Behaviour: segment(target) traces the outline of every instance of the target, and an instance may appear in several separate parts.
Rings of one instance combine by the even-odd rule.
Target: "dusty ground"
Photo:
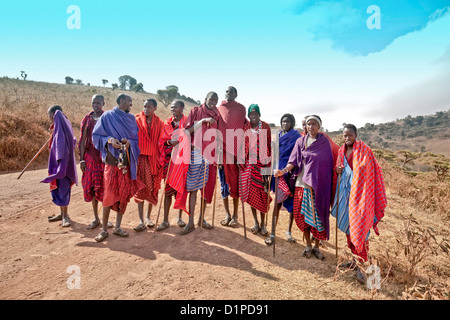
[[[94,238],[100,230],[87,231],[86,227],[92,220],[91,203],[84,203],[81,185],[73,187],[69,213],[74,226],[62,229],[59,222],[48,223],[47,217],[59,213],[59,208],[52,203],[47,184],[38,183],[46,176],[46,170],[26,171],[21,179],[17,180],[18,173],[0,175],[0,299],[160,299],[164,300],[183,299],[239,300],[244,299],[370,299],[371,295],[368,289],[354,280],[353,274],[347,273],[335,278],[336,264],[333,226],[330,241],[322,248],[327,260],[322,262],[314,258],[308,259],[300,257],[304,247],[299,229],[294,224],[293,235],[298,241],[292,245],[285,240],[288,216],[286,211],[282,211],[277,231],[276,257],[272,257],[272,248],[265,246],[262,235],[253,235],[250,231],[253,221],[250,208],[246,205],[247,239],[243,236],[244,229],[242,225],[235,229],[221,226],[219,221],[225,216],[221,199],[217,198],[214,230],[198,229],[185,236],[178,235],[179,227],[175,224],[177,213],[173,211],[170,218],[171,227],[159,233],[151,229],[137,234],[132,228],[138,224],[137,205],[133,202],[129,205],[123,221],[123,228],[131,234],[128,238],[121,238],[111,234],[103,243],[95,243]],[[394,235],[395,229],[390,227],[393,221],[388,207],[385,220],[380,224],[381,237],[372,237],[371,251],[376,251],[378,246]],[[67,281],[72,274],[67,273],[68,266],[79,266],[81,289],[68,289]],[[382,290],[375,295],[375,299],[397,299],[401,297],[401,290]],[[344,235],[339,233],[340,255],[348,251]],[[206,218],[209,222],[212,218],[212,208],[208,206]],[[395,198],[390,204],[403,208]],[[157,209],[153,210],[152,219],[156,221]]]

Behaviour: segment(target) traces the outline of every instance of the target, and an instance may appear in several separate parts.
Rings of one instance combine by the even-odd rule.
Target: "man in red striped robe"
[[[93,129],[98,119],[104,113],[103,108],[105,104],[103,95],[96,94],[92,98],[91,104],[93,110],[85,116],[81,122],[80,130],[81,134],[79,144],[80,164],[80,168],[82,172],[82,185],[84,193],[84,201],[92,203],[94,218],[93,222],[86,228],[93,229],[100,225],[100,220],[98,214],[98,203],[103,201],[103,195],[104,191],[103,180],[104,164],[100,153],[94,146],[92,140],[92,135]]]
[[[229,86],[226,91],[225,96],[226,100],[217,108],[221,116],[222,120],[218,127],[223,137],[223,148],[225,151],[223,154],[223,165],[219,172],[221,180],[222,195],[226,216],[220,223],[224,226],[237,227],[237,217],[239,201],[239,168],[237,162],[237,148],[244,142],[239,140],[242,138],[244,126],[248,123],[246,116],[246,107],[235,101],[237,95],[237,91],[235,87]],[[233,215],[231,215],[229,208],[229,195],[233,200]]]
[[[348,246],[353,254],[358,257],[359,261],[362,263],[368,260],[369,240],[370,231],[372,227],[376,235],[379,235],[378,224],[384,215],[387,204],[387,200],[382,169],[369,146],[362,141],[357,139],[357,127],[351,124],[345,124],[343,131],[344,144],[340,149],[335,171],[340,175],[340,192],[339,199],[335,199],[331,214],[336,218],[336,212],[339,208],[338,217],[338,228],[346,234]],[[365,283],[366,279],[363,272],[356,266],[357,278],[358,281]],[[353,268],[357,265],[354,260],[341,265]]]
[[[183,210],[187,212],[184,203],[187,196],[185,188],[184,180],[187,174],[188,166],[188,158],[184,162],[182,153],[185,149],[190,156],[190,145],[187,136],[183,135],[183,131],[187,118],[183,113],[184,109],[184,102],[181,100],[175,100],[171,105],[172,116],[167,119],[163,125],[159,141],[160,155],[160,162],[162,165],[163,176],[165,180],[164,201],[164,218],[162,223],[157,227],[156,231],[161,231],[171,226],[168,219],[170,207],[172,202],[172,196],[175,196],[175,201],[174,208],[179,210],[179,214],[177,224],[181,227],[186,226],[181,216]]]
[[[134,197],[135,201],[138,205],[138,212],[140,223],[134,230],[138,232],[154,226],[154,223],[151,221],[150,216],[153,206],[158,204],[158,192],[161,186],[162,174],[160,159],[159,140],[163,124],[161,120],[155,113],[157,106],[156,100],[152,99],[147,99],[144,104],[143,111],[135,116],[137,125],[139,130],[138,133],[140,154],[138,159],[137,178],[147,185],[142,189],[138,191]],[[146,219],[144,223],[144,201],[149,201]]]

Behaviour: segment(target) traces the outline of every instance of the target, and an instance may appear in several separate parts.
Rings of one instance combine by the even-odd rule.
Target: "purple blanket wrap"
[[[73,130],[71,124],[64,114],[61,111],[57,110],[54,115],[53,122],[53,129],[48,166],[48,177],[41,181],[43,183],[50,183],[54,180],[70,180],[70,184],[78,184],[78,180],[75,156],[74,150],[76,143],[76,139],[73,134]],[[62,205],[67,205],[67,201],[64,200]],[[58,183],[58,185],[62,187],[62,184]],[[61,203],[56,203],[57,205],[61,205]]]
[[[304,172],[303,181],[307,184],[311,186],[315,193],[316,198],[315,201],[317,213],[322,222],[327,233],[327,237],[329,237],[329,219],[332,188],[333,166],[333,157],[329,141],[323,134],[318,133],[316,141],[311,144],[308,148],[305,148],[307,139],[309,135],[303,136],[297,140],[288,162],[294,166],[293,173],[293,180],[300,174],[303,168],[303,160],[304,162]]]

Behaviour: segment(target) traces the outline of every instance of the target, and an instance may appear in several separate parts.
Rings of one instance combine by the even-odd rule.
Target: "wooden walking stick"
[[[160,204],[159,207],[156,221],[155,226],[157,226],[160,214],[161,207],[163,202],[163,198],[165,202],[165,192],[167,181],[171,166],[173,154],[173,147],[171,153],[171,154],[168,166],[168,171],[167,169],[166,177],[164,181],[164,188],[163,188],[160,200]]]
[[[218,167],[216,164],[216,170],[215,181],[214,198],[213,202],[212,219],[212,225],[214,228],[215,211],[216,200],[217,188],[217,179],[218,171]]]
[[[29,162],[25,167],[20,174],[17,179],[21,179],[20,178],[26,170],[31,164],[39,155],[45,148],[51,139],[53,137],[50,137],[40,149]]]
[[[278,219],[277,212],[277,206],[276,199],[278,191],[278,184],[279,180],[278,176],[275,180],[275,202],[273,210],[272,221],[272,228],[270,237],[272,238],[273,253],[273,257],[275,257],[275,236],[277,220]]]
[[[206,157],[204,161],[205,165],[204,170],[203,185],[202,192],[200,196],[201,204],[200,206],[201,210],[200,216],[201,216],[200,228],[203,228],[203,226],[204,212],[206,208],[206,200],[205,190],[206,184],[205,186],[207,168],[208,164],[207,165]],[[202,193],[204,195],[205,201],[203,201],[202,197]],[[205,204],[203,203],[205,202]]]
[[[243,216],[244,232],[244,238],[247,238],[246,231],[246,226],[245,213],[243,197],[241,197],[242,211]],[[239,167],[239,177],[241,188],[242,191],[242,179],[241,170]],[[243,196],[242,194],[241,196]]]
[[[268,217],[270,206],[270,192],[272,177],[273,168],[273,164],[274,162],[272,160],[270,172],[271,173],[269,178],[269,182],[267,194],[268,194],[267,205],[267,211],[265,225],[267,226],[268,221]],[[276,199],[275,197],[275,201],[276,203]]]
[[[244,238],[247,238],[246,231],[246,225],[245,214],[244,203],[241,199],[242,207],[243,218],[244,230]]]
[[[272,158],[270,172],[269,183],[268,192],[267,209],[268,207],[265,224],[267,226],[268,221],[268,217],[270,206],[270,193],[271,183],[273,175],[273,171],[275,160],[274,162],[275,157],[274,156],[274,152],[272,152]],[[276,136],[275,143],[272,144],[272,140],[271,142],[272,146],[271,150],[274,150],[279,148],[279,135],[277,130],[276,132]]]
[[[338,258],[338,219],[339,201],[339,193],[341,178],[341,174],[338,174],[338,178],[337,195],[336,213],[336,234],[335,238],[336,244],[336,258]]]
[[[271,234],[270,236],[273,241],[272,243],[273,247],[273,257],[275,257],[275,236],[277,220],[278,219],[277,212],[277,205],[278,207],[277,200],[279,177],[276,177],[275,180],[275,196],[274,194],[275,199],[274,203],[272,219],[272,227]],[[278,168],[279,162],[279,134],[277,130],[276,132],[275,143],[273,148],[272,149],[272,157],[273,155],[272,166],[274,168]],[[269,214],[269,211],[266,213]]]

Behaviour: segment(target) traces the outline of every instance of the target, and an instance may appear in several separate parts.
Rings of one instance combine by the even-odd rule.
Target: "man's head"
[[[212,109],[217,106],[218,100],[218,96],[216,92],[209,92],[206,97],[205,100],[205,104],[208,109]]]
[[[178,118],[179,118],[182,116],[184,109],[184,102],[181,100],[174,100],[171,105],[171,110],[173,117]]]
[[[235,100],[237,96],[237,89],[235,87],[231,86],[229,86],[226,91],[225,96],[226,100],[230,102]]]
[[[116,101],[119,108],[120,109],[125,112],[129,113],[131,109],[132,105],[132,97],[126,94],[121,94],[117,97]]]
[[[343,132],[343,136],[346,146],[352,146],[354,143],[356,139],[357,135],[357,127],[352,124],[346,124],[344,127]]]
[[[48,109],[48,116],[51,122],[53,123],[53,119],[54,115],[56,112],[58,110],[62,112],[62,108],[58,105],[54,105]]]
[[[153,115],[157,108],[157,103],[155,99],[150,98],[150,99],[145,100],[143,110],[146,117],[154,116]]]
[[[261,115],[259,106],[256,104],[252,104],[248,109],[248,117],[252,126],[258,125],[260,120],[260,117]]]
[[[97,113],[101,113],[105,104],[104,100],[104,96],[100,95],[101,94],[97,94],[92,97],[92,99],[91,104],[94,112]]]

